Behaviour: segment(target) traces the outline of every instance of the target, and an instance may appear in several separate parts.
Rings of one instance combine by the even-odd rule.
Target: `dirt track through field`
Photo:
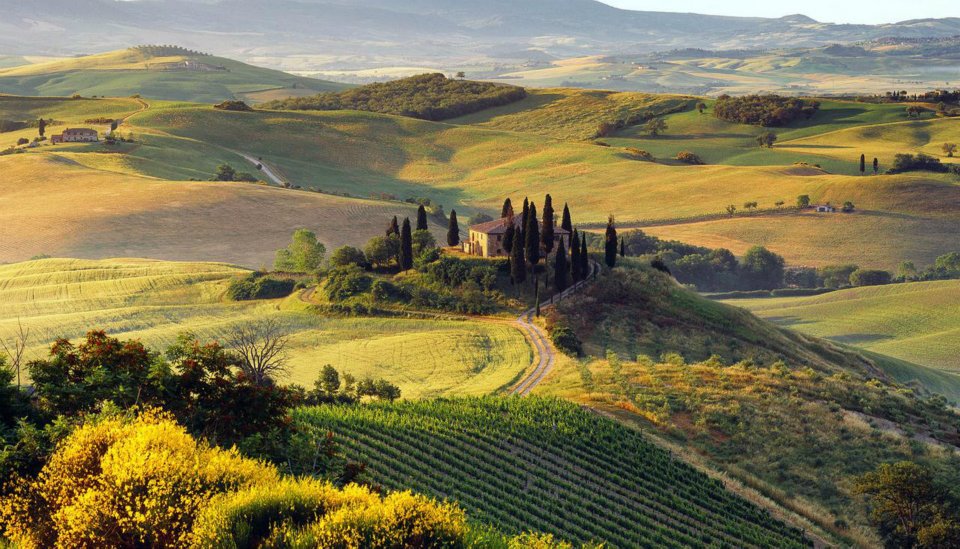
[[[528,395],[546,376],[554,367],[557,352],[545,330],[532,321],[537,312],[535,308],[522,313],[516,320],[515,325],[525,336],[534,348],[536,358],[533,370],[511,390],[511,394],[522,396]],[[591,261],[591,273],[586,279],[568,288],[558,295],[553,297],[547,302],[541,305],[541,310],[548,308],[565,298],[580,290],[592,281],[598,275],[600,268],[598,263]]]

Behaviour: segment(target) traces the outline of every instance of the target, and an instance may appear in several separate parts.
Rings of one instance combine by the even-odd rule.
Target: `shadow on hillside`
[[[830,336],[826,338],[835,342],[854,345],[891,340],[895,338],[893,336],[886,334],[845,334],[841,335]]]

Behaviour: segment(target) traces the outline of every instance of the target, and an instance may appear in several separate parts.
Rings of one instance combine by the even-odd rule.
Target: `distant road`
[[[274,184],[282,186],[286,186],[286,182],[269,167],[260,160],[248,154],[242,152],[234,151],[255,166],[260,166],[259,171],[269,179]]]

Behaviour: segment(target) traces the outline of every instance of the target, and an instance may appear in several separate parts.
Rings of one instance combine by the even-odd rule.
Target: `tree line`
[[[724,94],[718,97],[714,105],[714,113],[717,118],[730,122],[768,127],[785,126],[802,116],[808,120],[816,114],[820,106],[818,101],[784,97],[777,95],[751,95],[735,97]]]
[[[260,108],[276,110],[359,110],[404,116],[434,121],[443,120],[518,101],[528,96],[526,90],[520,87],[464,80],[450,79],[439,73],[419,75],[388,82],[370,84],[339,92],[328,92],[309,97],[289,98],[265,103]]]

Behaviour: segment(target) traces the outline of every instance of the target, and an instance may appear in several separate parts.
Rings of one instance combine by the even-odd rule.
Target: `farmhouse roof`
[[[63,135],[67,135],[74,134],[78,135],[93,134],[97,134],[96,130],[85,128],[68,128],[63,131]]]
[[[502,234],[506,232],[507,224],[510,218],[499,219],[471,226],[469,228],[470,231],[478,232],[484,234]],[[560,235],[570,234],[570,233],[561,227],[557,226],[554,230],[555,234]],[[519,228],[522,220],[520,216],[513,216],[513,220],[515,227]]]

